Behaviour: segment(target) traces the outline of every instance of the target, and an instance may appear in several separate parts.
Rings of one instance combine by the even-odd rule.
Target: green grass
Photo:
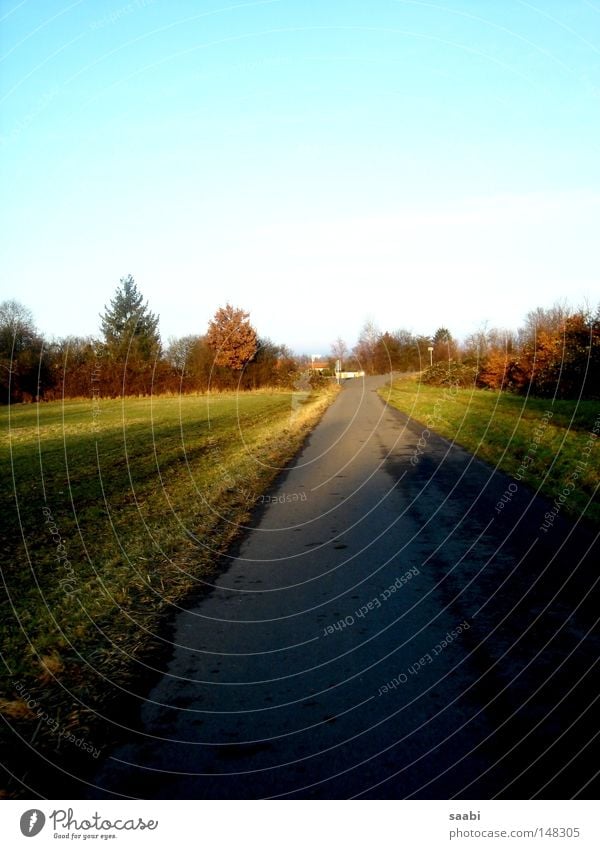
[[[587,460],[587,465],[579,470],[575,486],[564,503],[563,511],[577,517],[582,515],[596,523],[600,522],[600,504],[589,501],[597,490],[599,479],[597,440],[591,434],[600,432],[600,408],[596,401],[574,401],[528,398],[507,393],[476,389],[445,389],[421,384],[416,376],[395,379],[391,392],[388,387],[379,391],[394,406],[448,439],[454,441],[511,476],[522,474],[522,481],[553,500],[559,496],[575,471],[579,460]],[[553,414],[544,419],[547,410]]]
[[[299,400],[288,391],[143,399],[56,402],[36,405],[21,405],[0,409],[0,445],[3,467],[0,492],[3,593],[0,623],[0,645],[5,664],[0,711],[12,721],[28,722],[28,713],[14,687],[16,680],[26,684],[29,692],[75,726],[87,722],[76,698],[97,706],[102,698],[101,678],[90,674],[88,664],[112,680],[125,680],[133,658],[143,655],[169,604],[177,601],[212,572],[220,554],[234,538],[260,494],[293,455],[336,392],[331,389]]]

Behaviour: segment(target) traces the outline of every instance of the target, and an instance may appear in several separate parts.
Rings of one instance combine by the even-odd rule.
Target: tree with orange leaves
[[[258,344],[257,333],[249,322],[249,313],[239,308],[235,308],[228,303],[225,307],[219,308],[209,324],[206,338],[209,345],[215,353],[215,365],[228,367],[236,371],[241,371],[253,358],[257,352]]]

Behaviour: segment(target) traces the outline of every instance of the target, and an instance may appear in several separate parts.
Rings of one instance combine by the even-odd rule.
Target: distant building
[[[309,366],[310,370],[322,373],[322,372],[330,370],[330,365],[328,362],[319,360],[313,360]]]

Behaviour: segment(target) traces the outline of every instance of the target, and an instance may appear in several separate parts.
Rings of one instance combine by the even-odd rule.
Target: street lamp
[[[430,367],[432,367],[433,361],[433,350],[434,350],[433,346],[428,346],[428,350],[430,355]]]

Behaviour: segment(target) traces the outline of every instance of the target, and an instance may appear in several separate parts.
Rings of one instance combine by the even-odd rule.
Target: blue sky
[[[575,304],[600,300],[600,0],[457,0],[427,3],[390,0],[288,0],[227,4],[221,0],[82,0],[75,2],[0,0],[0,176],[3,188],[0,215],[0,298],[16,297],[32,309],[39,328],[49,336],[97,334],[98,316],[123,275],[131,273],[161,319],[162,337],[204,332],[210,316],[227,300],[248,309],[259,332],[301,351],[325,353],[338,334],[353,344],[364,320],[371,317],[382,329],[408,328],[426,334],[445,324],[460,338],[482,326],[518,327],[527,310],[565,298]]]

